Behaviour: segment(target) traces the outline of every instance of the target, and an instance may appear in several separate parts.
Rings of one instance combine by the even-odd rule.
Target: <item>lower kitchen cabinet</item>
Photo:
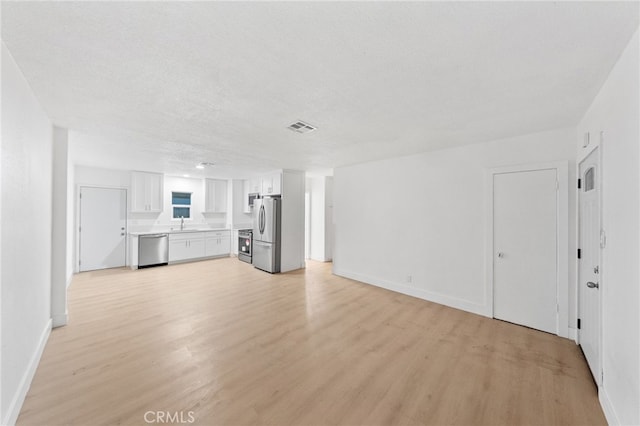
[[[205,257],[205,233],[187,233],[183,234],[169,234],[169,262],[179,261],[198,258]]]
[[[207,257],[212,256],[220,256],[229,255],[231,247],[230,246],[231,239],[230,236],[230,231],[216,231],[214,232],[207,232],[205,240],[205,254]]]
[[[229,230],[218,231],[198,232],[173,233],[169,235],[169,262],[179,262],[204,258],[208,257],[225,256],[230,256],[230,247],[231,239]]]

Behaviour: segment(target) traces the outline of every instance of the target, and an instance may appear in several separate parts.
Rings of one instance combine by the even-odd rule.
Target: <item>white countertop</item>
[[[181,230],[177,229],[171,230],[142,231],[136,232],[129,232],[128,234],[132,236],[148,235],[157,234],[179,234],[188,233],[203,232],[226,231],[230,231],[230,228],[196,228],[192,229],[187,229]]]

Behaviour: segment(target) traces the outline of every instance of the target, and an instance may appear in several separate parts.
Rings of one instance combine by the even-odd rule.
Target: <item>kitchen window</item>
[[[190,211],[191,213],[191,201],[192,193],[180,192],[172,192],[172,215],[173,219],[180,219],[182,218],[187,219],[191,218]]]

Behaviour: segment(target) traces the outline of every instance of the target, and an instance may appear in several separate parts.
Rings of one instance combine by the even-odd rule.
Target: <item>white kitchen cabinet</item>
[[[214,256],[229,256],[231,248],[231,244],[230,231],[225,230],[223,231],[213,231],[205,233],[205,256],[209,257]]]
[[[252,213],[252,209],[249,205],[249,193],[252,193],[250,189],[251,184],[250,180],[247,179],[243,181],[243,203],[242,201],[243,208],[243,212],[246,213]]]
[[[256,177],[248,180],[249,184],[249,193],[261,193],[262,189],[262,181],[260,177]]]
[[[163,210],[163,174],[144,172],[131,172],[131,173],[131,212],[136,213],[161,213]]]
[[[205,257],[205,233],[201,232],[187,232],[189,233],[177,234],[169,234],[169,262],[174,262]]]
[[[205,213],[226,213],[227,209],[227,190],[228,184],[226,180],[214,179],[205,179]]]
[[[261,195],[265,196],[272,195],[281,195],[281,189],[282,185],[281,182],[282,176],[280,172],[274,173],[262,176],[261,183]]]

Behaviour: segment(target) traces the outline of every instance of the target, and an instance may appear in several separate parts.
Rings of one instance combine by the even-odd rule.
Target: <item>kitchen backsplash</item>
[[[155,223],[159,221],[148,219],[134,219],[130,218],[128,221],[129,227],[128,232],[166,232],[180,227],[180,223],[173,223],[169,224],[163,223]],[[192,222],[185,222],[184,229],[218,229],[222,228],[233,229],[251,229],[253,225],[252,222],[235,223],[231,225],[224,222],[214,221],[206,221]]]
[[[134,213],[129,215],[128,223],[129,227],[128,232],[162,232],[180,228],[180,222],[171,220],[170,222],[149,218],[143,218],[135,217],[139,215]],[[203,218],[199,220],[197,219],[185,220],[184,229],[199,229],[230,228],[229,224],[226,223],[225,220]]]

